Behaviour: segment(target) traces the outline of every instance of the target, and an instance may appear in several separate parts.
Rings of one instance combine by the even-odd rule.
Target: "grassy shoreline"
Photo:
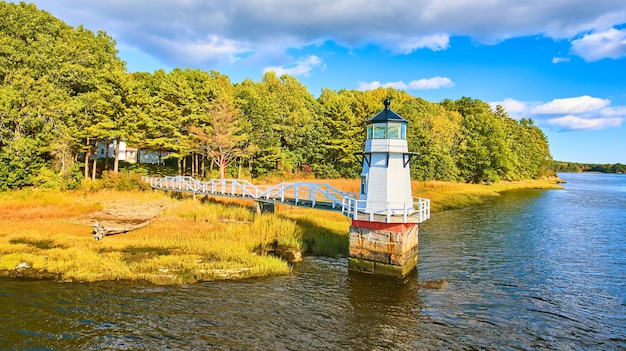
[[[124,192],[107,190],[62,192],[30,189],[0,193],[0,277],[45,278],[66,282],[85,282],[105,280],[134,280],[167,285],[186,284],[201,281],[236,279],[288,274],[291,270],[290,264],[276,256],[259,254],[269,246],[294,247],[312,255],[347,256],[349,220],[338,213],[307,209],[278,205],[275,214],[254,215],[248,201],[206,199],[194,200],[190,197],[172,197],[161,191],[136,191]],[[559,188],[555,181],[539,181],[485,185],[431,182],[413,182],[414,195],[431,199],[432,211],[436,212],[480,204],[499,196],[502,192],[519,189],[538,189]],[[92,237],[92,225],[95,220],[113,223],[121,217],[131,222],[156,217],[156,221],[148,226],[128,233],[109,236],[98,242]],[[341,190],[358,191],[358,180],[325,180]]]

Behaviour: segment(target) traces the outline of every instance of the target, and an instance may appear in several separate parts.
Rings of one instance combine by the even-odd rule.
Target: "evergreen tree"
[[[279,133],[275,128],[275,124],[277,124],[279,119],[279,107],[277,103],[267,95],[263,88],[263,83],[256,83],[250,80],[245,80],[235,87],[236,105],[241,112],[242,116],[246,123],[242,125],[243,131],[248,137],[250,144],[255,150],[250,157],[250,171],[253,176],[259,176],[277,171],[279,161],[281,157],[281,141]]]
[[[358,126],[356,117],[351,109],[352,98],[328,89],[324,89],[318,100],[322,108],[324,121],[328,128],[330,137],[324,141],[326,152],[324,158],[326,166],[326,174],[331,177],[344,177],[355,178],[359,176],[361,169],[353,154],[362,150],[363,146],[363,141],[361,143],[363,126]]]

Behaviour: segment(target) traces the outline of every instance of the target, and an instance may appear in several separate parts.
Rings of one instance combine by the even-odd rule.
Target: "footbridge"
[[[148,183],[153,189],[218,197],[224,197],[251,200],[260,203],[269,203],[312,208],[316,209],[340,212],[349,218],[374,222],[397,223],[420,223],[430,218],[430,200],[414,197],[413,207],[398,203],[386,203],[375,211],[365,211],[365,202],[358,199],[357,193],[343,192],[329,184],[302,182],[285,182],[275,185],[256,185],[246,180],[234,179],[213,179],[209,181],[200,181],[188,176],[177,176],[173,177],[143,177],[142,180]]]

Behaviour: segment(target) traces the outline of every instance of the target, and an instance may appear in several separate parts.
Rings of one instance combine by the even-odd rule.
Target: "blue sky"
[[[258,81],[267,70],[293,75],[317,97],[323,88],[364,90],[384,86],[391,86],[433,102],[465,96],[504,106],[510,116],[532,118],[548,137],[552,154],[556,160],[590,163],[626,163],[626,1],[622,0],[384,0],[228,0],[128,0],[124,1],[34,0],[36,5],[73,26],[82,25],[92,30],[104,30],[117,41],[120,57],[126,61],[129,71],[152,71],[161,68],[187,67],[218,71],[229,76],[234,84],[248,78]]]

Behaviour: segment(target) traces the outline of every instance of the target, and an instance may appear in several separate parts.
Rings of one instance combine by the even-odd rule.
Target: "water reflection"
[[[351,326],[355,333],[351,339],[351,346],[360,349],[386,350],[391,349],[412,349],[415,342],[415,330],[420,329],[420,316],[423,308],[417,285],[417,272],[413,273],[401,280],[387,277],[377,276],[352,271],[348,273],[349,299],[352,309],[352,315]]]

